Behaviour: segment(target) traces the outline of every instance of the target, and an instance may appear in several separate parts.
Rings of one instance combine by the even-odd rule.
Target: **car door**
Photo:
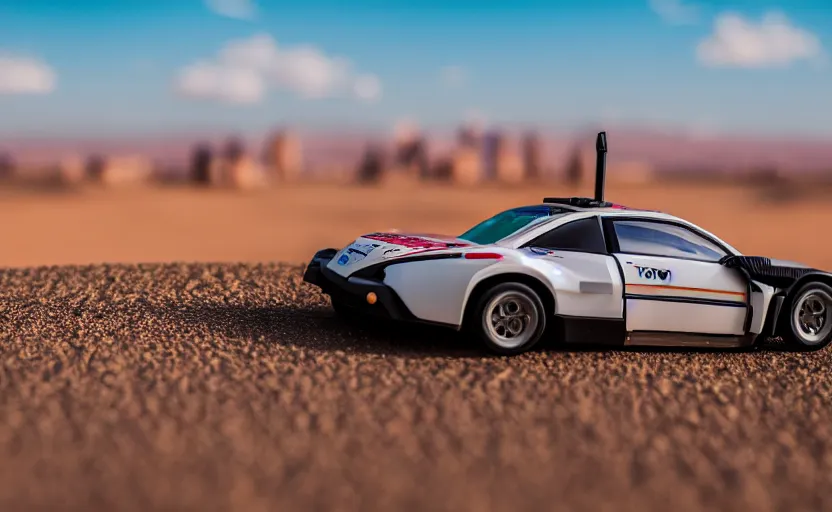
[[[749,284],[738,271],[723,266],[718,261],[729,253],[715,241],[691,228],[674,222],[654,219],[618,218],[610,216],[603,220],[608,238],[613,238],[612,251],[623,273],[626,323],[627,332],[645,331],[713,335],[742,335],[746,333],[749,314]]]
[[[576,219],[557,226],[527,243],[522,247],[531,257],[543,259],[552,265],[552,278],[557,288],[557,307],[559,315],[567,317],[589,317],[601,319],[621,319],[623,315],[622,294],[623,287],[616,263],[608,253],[599,217],[593,216]]]

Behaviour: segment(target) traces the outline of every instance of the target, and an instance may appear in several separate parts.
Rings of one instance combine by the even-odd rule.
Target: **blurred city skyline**
[[[832,69],[827,63],[832,14],[820,0],[703,2],[691,0],[600,0],[593,2],[390,2],[310,2],[299,4],[262,0],[105,1],[80,0],[71,6],[55,0],[0,1],[0,139],[119,139],[235,133],[259,134],[281,124],[319,132],[388,133],[404,118],[430,130],[451,130],[463,120],[477,120],[487,125],[573,132],[595,126],[660,133],[683,132],[697,137],[726,136],[824,139],[832,136],[832,102],[821,101],[832,88]]]

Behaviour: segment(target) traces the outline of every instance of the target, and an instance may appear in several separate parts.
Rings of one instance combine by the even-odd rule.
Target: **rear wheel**
[[[541,338],[546,326],[545,310],[542,301],[536,292],[528,286],[518,283],[501,283],[485,292],[478,302],[473,319],[472,326],[479,337],[490,351],[503,355],[519,354],[532,348]]]
[[[832,287],[820,282],[810,282],[801,287],[793,296],[788,308],[781,313],[780,326],[780,335],[791,349],[806,350],[810,351],[819,350],[827,346],[832,340]]]

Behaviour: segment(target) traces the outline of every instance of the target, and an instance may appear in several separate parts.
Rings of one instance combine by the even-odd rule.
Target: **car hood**
[[[461,248],[471,247],[476,244],[450,236],[430,234],[413,234],[378,232],[361,235],[352,243],[338,252],[327,265],[329,269],[343,276],[347,276],[359,270],[379,262],[413,256],[421,253],[430,254],[446,252]]]

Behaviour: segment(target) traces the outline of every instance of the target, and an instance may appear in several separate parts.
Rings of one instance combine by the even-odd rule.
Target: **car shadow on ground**
[[[175,309],[180,319],[209,332],[233,338],[247,338],[258,342],[322,350],[418,357],[494,357],[472,336],[452,329],[428,325],[396,323],[384,320],[350,321],[336,315],[329,306],[311,307],[278,306],[268,307],[206,305]],[[626,347],[603,345],[562,345],[549,334],[535,347],[534,351],[549,352],[602,352],[609,351],[655,353],[749,353],[752,349],[731,349],[676,347]],[[758,351],[784,351],[783,347],[774,342],[762,346]]]
[[[472,340],[451,329],[430,326],[402,324],[381,320],[352,322],[337,316],[330,307],[294,307],[290,306],[256,307],[212,305],[175,308],[176,316],[198,328],[204,328],[209,332],[232,338],[246,338],[265,343],[332,351],[433,357],[440,356],[477,357],[485,355]]]

